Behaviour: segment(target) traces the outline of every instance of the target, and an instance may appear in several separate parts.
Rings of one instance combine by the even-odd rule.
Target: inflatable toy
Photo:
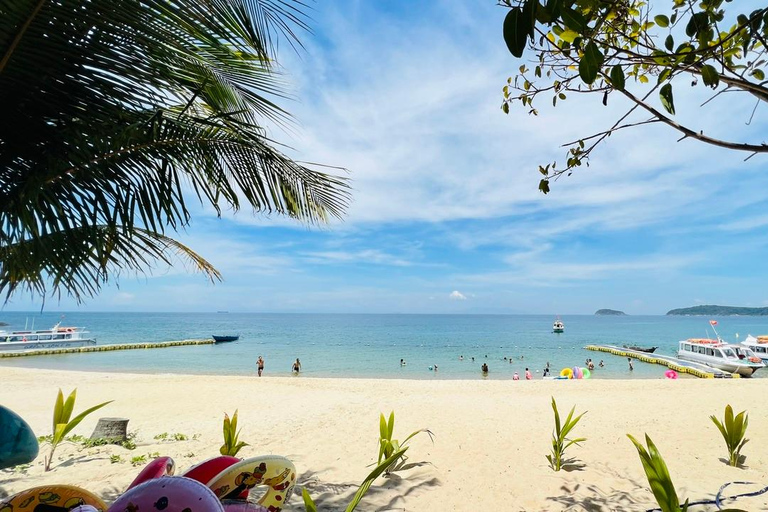
[[[181,476],[193,479],[202,483],[206,484],[225,469],[241,461],[239,458],[231,456],[218,456],[202,462],[186,470]],[[237,498],[243,500],[247,499],[249,490],[245,489]]]
[[[574,379],[581,379],[582,377],[582,373],[580,368],[578,367],[573,367],[573,369],[572,374]]]
[[[89,505],[99,512],[107,510],[105,503],[99,498],[90,492],[75,486],[63,485],[50,485],[37,487],[25,490],[0,502],[0,512],[38,512],[62,510],[66,511],[84,505]],[[93,509],[83,509],[84,511]]]
[[[147,481],[166,476],[171,476],[174,474],[175,466],[173,459],[169,457],[158,457],[147,464],[144,468],[128,487],[127,491]]]
[[[98,512],[98,509],[90,505],[81,505],[69,510],[69,512]]]
[[[589,379],[591,376],[591,371],[587,368],[582,368],[581,370],[583,379]]]
[[[233,456],[218,456],[206,460],[191,467],[179,475],[196,480],[204,484],[206,484],[214,477],[230,466],[242,460]]]
[[[109,507],[108,512],[160,511],[165,512],[224,512],[223,506],[217,497],[210,489],[200,482],[184,477],[168,476],[170,477],[151,479],[127,491],[121,496]]]
[[[565,368],[561,370],[560,375],[561,376],[569,379],[573,378],[573,371],[569,368]]]
[[[17,414],[6,407],[0,406],[0,450],[0,469],[9,468],[17,465],[31,462],[37,457],[39,450],[39,445],[36,436],[28,424]]]
[[[225,469],[207,484],[222,501],[240,496],[243,491],[248,491],[257,486],[267,486],[267,492],[258,500],[258,504],[270,510],[280,510],[291,495],[296,481],[296,471],[292,462],[284,457],[276,456],[262,456],[244,460]]]
[[[674,380],[678,378],[678,374],[674,370],[670,369],[665,372],[665,375],[668,380],[669,379]]]

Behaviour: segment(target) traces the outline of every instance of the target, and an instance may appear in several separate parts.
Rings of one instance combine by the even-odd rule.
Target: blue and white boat
[[[84,327],[61,327],[59,322],[51,328],[46,330],[30,330],[8,331],[0,330],[0,351],[79,347],[96,345],[96,341]]]

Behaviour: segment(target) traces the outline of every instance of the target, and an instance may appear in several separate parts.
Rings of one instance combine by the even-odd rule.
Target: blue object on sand
[[[39,445],[35,435],[30,426],[19,416],[8,408],[0,406],[0,469],[3,469],[26,463],[30,463],[36,458],[39,452]]]

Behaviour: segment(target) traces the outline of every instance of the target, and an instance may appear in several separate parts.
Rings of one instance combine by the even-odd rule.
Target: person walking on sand
[[[257,362],[257,366],[258,376],[261,377],[264,369],[264,361],[262,357],[263,356],[259,356]]]
[[[525,379],[528,380],[532,380],[532,375],[528,368],[526,368],[525,371]]]
[[[633,371],[633,366],[631,357],[628,357],[629,370],[632,371]]]
[[[299,374],[301,369],[301,364],[299,359],[298,357],[294,363],[293,362],[292,370],[294,374]]]

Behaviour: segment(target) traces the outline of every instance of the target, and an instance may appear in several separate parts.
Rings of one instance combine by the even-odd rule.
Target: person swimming
[[[405,360],[401,358],[400,363],[401,366],[405,366],[406,364]]]
[[[487,374],[489,371],[488,365],[485,363],[484,363],[481,368],[482,373]]]

